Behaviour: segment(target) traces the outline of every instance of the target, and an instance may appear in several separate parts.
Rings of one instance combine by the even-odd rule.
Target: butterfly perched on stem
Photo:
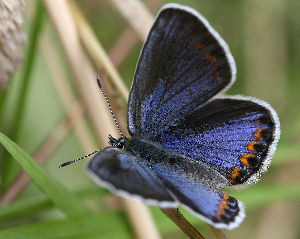
[[[180,204],[197,216],[217,228],[236,228],[244,218],[244,208],[241,202],[221,191],[222,188],[243,187],[258,180],[261,173],[266,171],[273,155],[280,135],[279,117],[268,103],[251,97],[239,96],[224,96],[223,93],[235,82],[236,70],[235,62],[226,43],[201,15],[191,8],[175,4],[167,4],[159,12],[141,52],[130,93],[128,105],[128,130],[131,137],[109,138],[111,146],[100,150],[88,165],[88,171],[95,181],[120,196],[135,198],[163,208],[176,207]]]

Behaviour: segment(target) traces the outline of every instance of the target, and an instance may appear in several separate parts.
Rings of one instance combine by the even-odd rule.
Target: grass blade
[[[82,238],[86,239],[97,238],[104,238],[109,239],[116,238],[120,238],[124,239],[133,237],[127,224],[124,219],[125,215],[118,213],[103,213],[105,214],[88,215],[77,217],[37,223],[13,228],[4,230],[0,232],[0,239],[13,239],[17,238],[19,239],[38,238],[49,239],[62,238],[66,239],[68,238],[73,239]]]
[[[283,184],[268,186],[261,186],[253,187],[253,188],[236,193],[236,197],[240,200],[246,203],[247,208],[254,208],[269,205],[276,202],[281,201],[289,201],[287,200],[293,201],[291,200],[296,201],[300,199],[300,183],[298,182],[294,182],[296,183]]]
[[[0,142],[19,164],[32,180],[44,193],[50,200],[68,216],[74,216],[85,212],[84,208],[81,204],[72,193],[71,193],[52,177],[45,172],[36,162],[17,145],[6,136],[0,132]]]
[[[33,196],[23,199],[17,200],[16,202],[0,207],[0,226],[5,222],[9,222],[9,220],[15,221],[14,220],[26,217],[29,218],[34,216],[37,214],[45,212],[48,210],[52,210],[55,209],[55,205],[48,198],[43,195],[36,195],[38,196]],[[92,198],[96,196],[103,195],[107,193],[107,191],[95,185],[90,188],[85,188],[81,190],[73,193],[78,197],[83,200],[87,198]],[[104,204],[104,202],[100,200],[100,201],[96,200],[98,204]],[[103,207],[107,207],[107,205],[103,205]]]
[[[9,134],[8,134],[13,140],[17,141],[19,135],[21,124],[23,118],[25,107],[28,90],[30,86],[32,69],[33,69],[35,58],[37,52],[36,48],[37,48],[38,39],[42,24],[43,23],[44,9],[43,5],[41,1],[36,1],[36,5],[35,13],[33,19],[28,38],[29,40],[26,50],[24,58],[24,62],[22,66],[21,77],[18,89],[18,94],[15,100],[15,109],[14,116],[11,122],[8,130]],[[2,157],[3,161],[0,169],[1,171],[2,183],[0,186],[1,193],[9,186],[16,174],[15,166],[14,161],[7,157],[5,153]]]

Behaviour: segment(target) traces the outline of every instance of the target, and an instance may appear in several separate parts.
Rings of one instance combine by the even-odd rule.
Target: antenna
[[[100,150],[101,149],[97,150],[84,156],[74,160],[66,162],[60,165],[59,168],[61,168],[73,163],[80,160],[88,157],[100,151]]]
[[[100,82],[100,79],[98,74],[97,77],[97,82],[100,89],[103,95],[104,96],[110,111],[110,112],[112,115],[114,121],[120,134],[123,139],[124,137],[123,133],[122,133],[118,123],[114,114],[112,110],[111,106],[105,93]]]
[[[97,76],[97,82],[100,89],[103,95],[104,96],[108,106],[111,114],[112,114],[113,119],[122,138],[125,138],[123,134],[120,129],[119,125],[113,112],[111,106],[105,93],[100,82],[100,79],[98,74]],[[59,168],[61,168],[78,161],[86,158],[100,151],[100,150],[101,149],[97,150],[84,156],[71,161],[66,162],[60,165]]]

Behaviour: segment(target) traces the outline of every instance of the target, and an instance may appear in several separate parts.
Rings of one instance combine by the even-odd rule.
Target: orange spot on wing
[[[219,201],[221,202],[222,205],[223,203],[223,206],[229,209],[231,207],[229,207],[227,202],[223,201]],[[228,196],[228,198],[229,198],[229,197]]]
[[[263,130],[263,128],[260,128],[256,130],[254,136],[259,139],[262,139],[263,138],[261,134],[261,133]]]
[[[256,156],[252,154],[246,154],[244,155],[243,155],[239,158],[242,163],[243,164],[247,167],[251,167],[251,164],[249,162],[249,158],[252,158]]]
[[[260,142],[250,142],[247,146],[248,150],[249,150],[253,152],[257,152],[254,146],[257,144],[260,144]]]
[[[218,207],[224,214],[225,211],[224,206],[220,205]]]
[[[218,211],[217,210],[216,215],[218,219],[221,219],[222,213]]]
[[[197,43],[196,45],[196,49],[199,50],[201,50],[205,48],[205,45],[201,43]]]
[[[215,56],[211,55],[208,53],[205,55],[205,59],[208,61],[212,62],[216,62],[217,60]]]
[[[226,202],[229,198],[230,197],[226,194],[225,195],[224,193],[223,198]]]
[[[231,175],[232,179],[234,179],[239,176],[239,173],[241,169],[239,168],[235,168],[234,167],[233,172]]]

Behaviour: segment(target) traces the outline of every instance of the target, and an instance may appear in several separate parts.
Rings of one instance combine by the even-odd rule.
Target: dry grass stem
[[[109,56],[113,64],[117,67],[121,64],[132,49],[138,41],[139,40],[136,35],[134,31],[130,27],[126,27],[112,48],[109,53]],[[152,11],[156,11],[161,4],[161,0],[147,0],[146,2],[146,6]]]
[[[93,31],[75,3],[75,2],[70,1],[70,5],[75,22],[77,26],[78,32],[83,43],[88,52],[94,61],[107,75],[111,80],[114,85],[119,91],[124,99],[127,100],[129,92],[127,88],[123,82],[119,74],[110,60],[101,44],[97,39]]]
[[[52,44],[45,35],[44,35],[40,42],[41,49],[48,67],[50,68],[49,71],[52,75],[52,78],[59,92],[59,95],[62,99],[62,101],[69,116],[74,130],[78,137],[78,138],[86,153],[89,153],[95,150],[94,143],[91,136],[89,132],[89,128],[83,116],[81,107],[73,93],[71,88],[68,83],[64,72],[60,63],[60,59],[57,54]]]
[[[225,234],[222,230],[214,228],[214,227],[208,224],[212,232],[213,232],[217,239],[225,239],[227,238]]]
[[[159,233],[155,225],[152,220],[152,223],[145,224],[143,223],[149,221],[149,218],[153,218],[149,210],[144,210],[145,206],[146,207],[144,203],[135,200],[127,199],[128,200],[123,200],[123,202],[126,208],[129,209],[128,212],[130,220],[133,225],[138,225],[143,228],[143,232],[141,232],[139,228],[134,227],[136,238],[141,239],[157,239],[161,238]],[[140,215],[140,212],[144,212],[142,213]]]
[[[81,47],[79,36],[77,32],[75,23],[71,14],[67,1],[49,0],[44,0],[45,5],[51,19],[60,41],[67,60],[80,93],[87,109],[87,112],[91,119],[96,131],[98,137],[101,143],[105,144],[107,140],[107,135],[111,134],[116,137],[118,134],[105,101],[99,91],[96,81],[96,73],[83,50],[82,45]]]
[[[129,53],[135,45],[137,43],[138,39],[135,34],[135,33],[131,28],[127,27],[122,33],[115,44],[112,48],[109,53],[109,56],[113,64],[117,67],[123,62]]]
[[[42,145],[34,155],[34,159],[40,164],[43,164],[46,160],[48,158],[52,155],[61,144],[70,131],[71,127],[70,120],[67,116],[50,132],[52,132]],[[0,200],[0,206],[6,205],[12,202],[25,188],[30,181],[30,179],[26,173],[22,172],[15,180],[11,185],[8,190],[4,193]]]
[[[151,12],[156,12],[160,6],[161,6],[164,1],[160,0],[146,0],[145,3],[147,7],[147,8],[151,10]]]
[[[154,20],[153,16],[151,13],[144,5],[141,1],[133,0],[110,0],[113,4],[119,11],[136,33],[139,37],[140,39],[145,40],[152,25]]]
[[[180,213],[178,218],[178,213],[176,209],[161,209],[163,213],[171,219],[183,232],[191,238],[196,239],[205,239],[191,224],[187,221],[181,213]]]
[[[51,0],[44,0],[45,5],[54,26],[71,69],[78,88],[86,105],[88,114],[90,117],[95,130],[99,139],[103,145],[107,144],[107,135],[111,133],[114,137],[118,135],[117,131],[105,101],[99,93],[95,78],[95,74],[91,64],[84,52],[80,44],[80,40],[76,28],[75,22],[73,18],[69,7],[67,1]],[[129,211],[129,215],[146,219],[144,221],[131,218],[131,221],[136,223],[133,226],[138,238],[145,238],[145,236],[151,236],[150,233],[156,238],[158,238],[154,236],[158,234],[157,230],[150,232],[149,228],[155,229],[151,217],[141,216],[149,214],[147,207],[143,206],[141,207],[131,204],[125,208]]]

